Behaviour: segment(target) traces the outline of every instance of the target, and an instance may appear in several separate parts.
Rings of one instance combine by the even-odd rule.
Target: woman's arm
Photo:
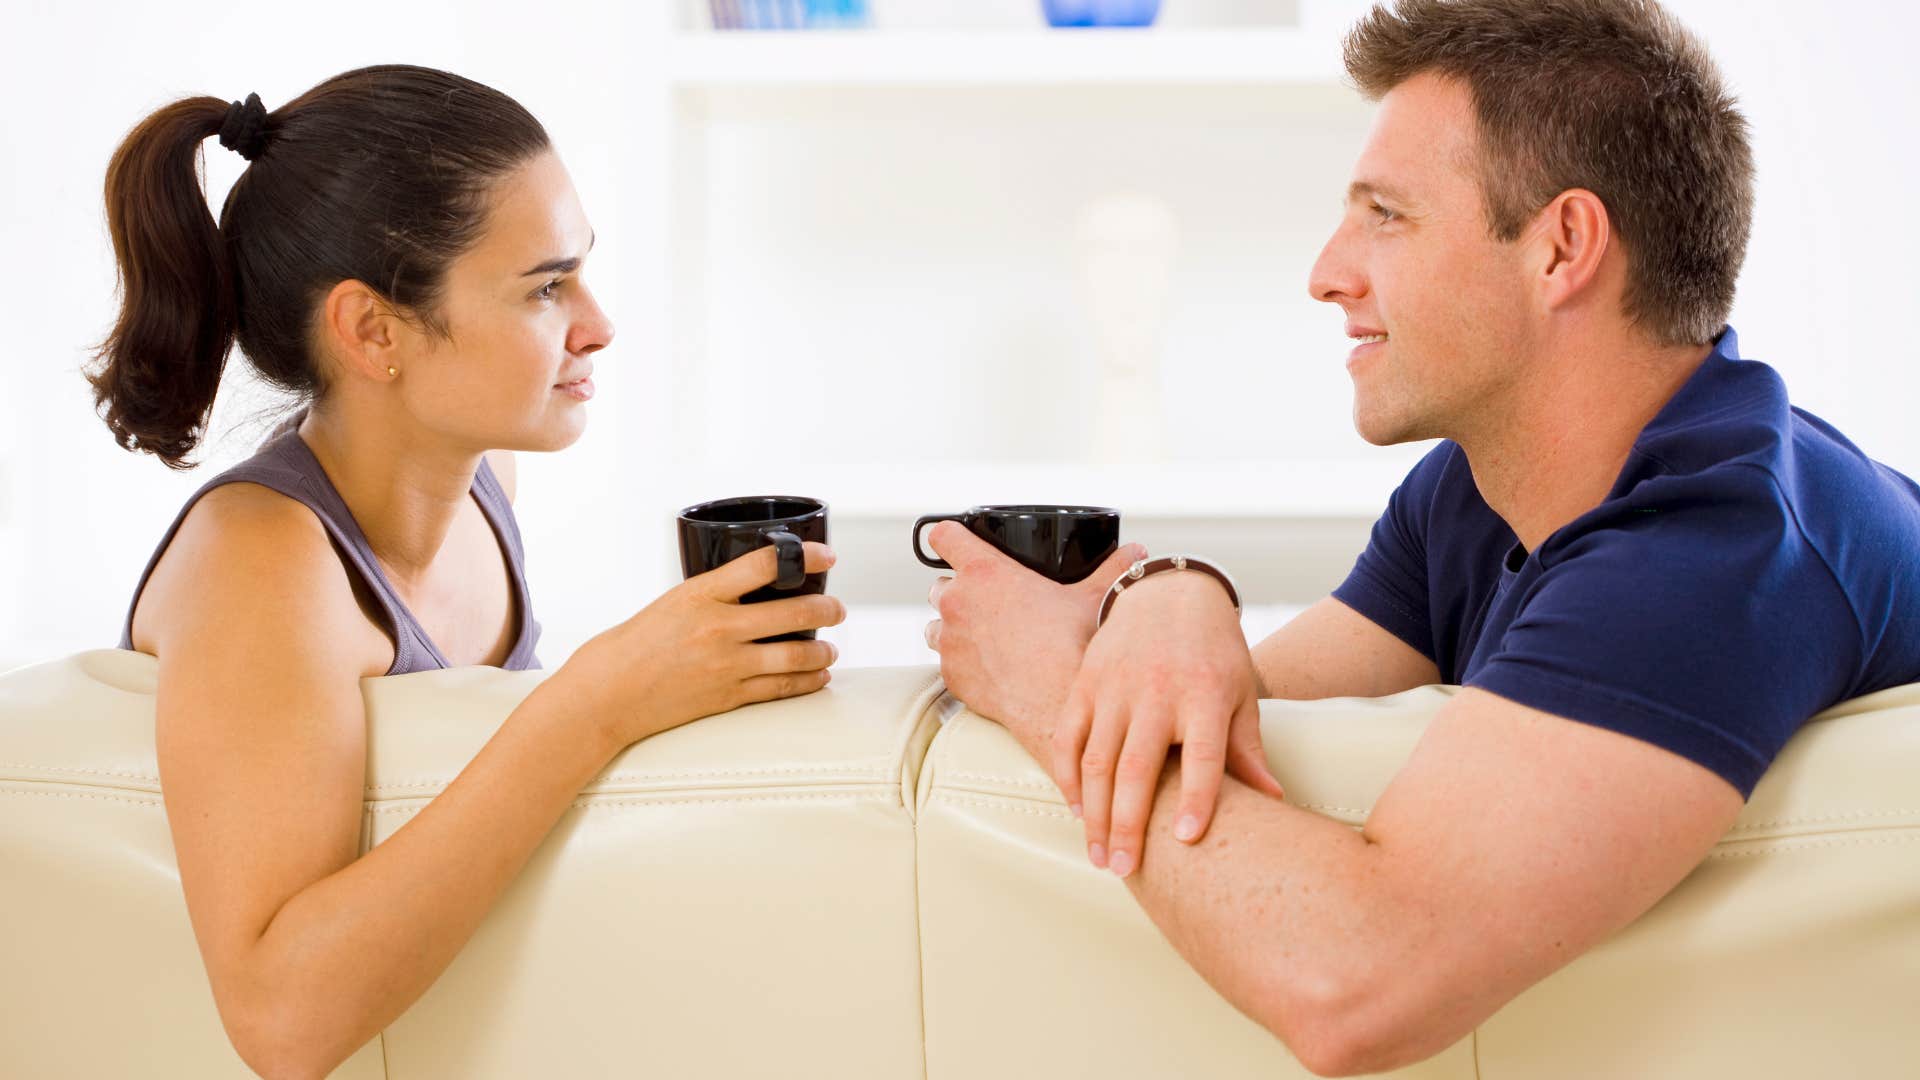
[[[164,796],[190,915],[223,1022],[242,1059],[266,1076],[322,1076],[401,1014],[442,972],[579,791],[621,747],[639,737],[737,704],[819,688],[832,652],[824,643],[745,644],[771,626],[823,625],[839,620],[839,603],[827,597],[742,607],[690,582],[592,643],[530,695],[451,784],[410,822],[365,856],[358,856],[365,783],[366,733],[359,678],[383,672],[391,654],[368,649],[368,623],[322,528],[303,508],[269,493],[211,492],[177,535],[142,602],[142,644],[159,655],[158,748]],[[706,577],[756,579],[744,559]],[[641,657],[665,657],[675,670],[640,664]],[[811,569],[824,568],[824,549],[810,552]],[[704,664],[712,674],[694,676],[686,664]]]

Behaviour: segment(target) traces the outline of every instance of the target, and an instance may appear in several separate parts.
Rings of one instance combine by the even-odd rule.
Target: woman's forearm
[[[244,1016],[228,1017],[230,1031],[249,1064],[271,1074],[324,1074],[398,1017],[438,978],[580,791],[620,748],[580,718],[557,674],[530,694],[447,788],[380,846],[291,897],[272,918],[240,968],[248,985],[223,997],[248,1003]]]

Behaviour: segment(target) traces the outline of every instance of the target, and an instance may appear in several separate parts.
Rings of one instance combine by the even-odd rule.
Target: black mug
[[[769,544],[777,549],[777,581],[740,597],[740,603],[754,603],[783,597],[823,594],[826,587],[826,573],[808,574],[804,571],[803,541],[828,542],[827,506],[816,499],[781,496],[759,496],[722,499],[690,506],[679,513],[678,536],[683,576],[691,578]],[[783,641],[815,639],[816,631],[809,629],[756,640]]]
[[[955,520],[1029,569],[1061,584],[1073,584],[1086,578],[1118,549],[1120,512],[1106,507],[1024,504],[977,506],[958,514],[933,514],[920,517],[913,527],[912,542],[915,556],[926,565],[939,569],[953,569],[946,561],[929,556],[922,547],[922,532],[927,526],[940,521]]]

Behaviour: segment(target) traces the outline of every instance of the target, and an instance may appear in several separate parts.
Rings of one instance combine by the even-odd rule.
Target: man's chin
[[[1364,441],[1375,446],[1391,446],[1420,440],[1427,437],[1419,433],[1413,424],[1409,423],[1406,418],[1385,416],[1355,408],[1353,420],[1356,431]]]

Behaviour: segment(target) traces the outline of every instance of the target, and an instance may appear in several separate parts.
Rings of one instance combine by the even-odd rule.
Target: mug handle
[[[788,591],[800,588],[805,581],[803,541],[785,527],[779,527],[761,534],[776,547],[777,575],[774,585],[777,590]]]
[[[964,523],[966,514],[932,514],[919,517],[913,526],[912,545],[915,556],[925,565],[938,569],[949,570],[953,569],[949,563],[936,557],[931,557],[923,550],[921,540],[922,532],[927,526],[943,521],[956,521]]]

